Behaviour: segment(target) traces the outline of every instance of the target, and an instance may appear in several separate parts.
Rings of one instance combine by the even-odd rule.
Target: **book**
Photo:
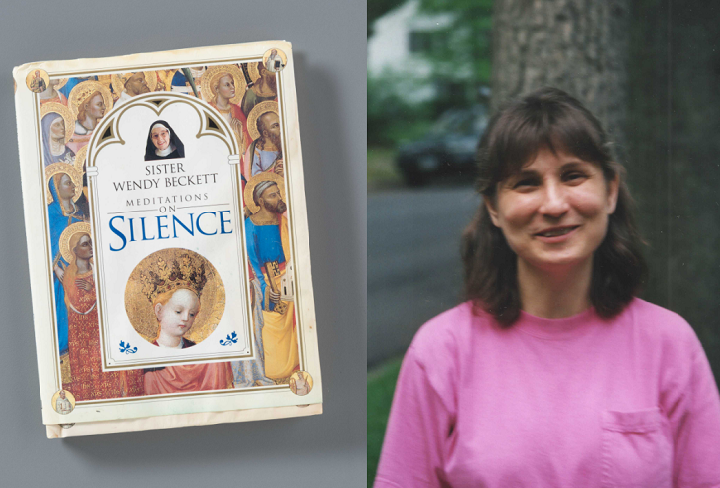
[[[291,45],[283,40],[102,58],[30,63],[14,68],[18,135],[43,420],[49,438],[321,414],[322,390],[314,310],[298,116]]]

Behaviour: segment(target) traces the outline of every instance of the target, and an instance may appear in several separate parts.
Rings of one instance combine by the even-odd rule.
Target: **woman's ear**
[[[498,214],[496,208],[495,210],[494,204],[491,198],[487,196],[483,196],[483,202],[490,216],[493,223],[496,227],[500,227],[499,222]]]
[[[154,310],[157,320],[160,321],[160,317],[163,307],[164,306],[160,303],[157,303],[154,308]]]

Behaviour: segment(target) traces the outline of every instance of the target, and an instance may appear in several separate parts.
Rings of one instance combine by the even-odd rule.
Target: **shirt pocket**
[[[602,423],[602,487],[660,488],[672,487],[672,468],[673,450],[671,438],[668,434],[668,421],[658,407],[640,410],[622,412],[614,411],[603,412]]]

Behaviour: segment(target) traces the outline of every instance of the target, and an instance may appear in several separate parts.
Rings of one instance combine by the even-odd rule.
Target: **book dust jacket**
[[[16,109],[42,407],[48,438],[311,415],[322,412],[322,393],[311,276],[301,150],[291,44],[282,40],[94,59],[29,63],[14,69]]]

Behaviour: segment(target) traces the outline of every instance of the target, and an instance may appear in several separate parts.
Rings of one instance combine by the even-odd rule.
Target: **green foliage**
[[[368,487],[372,486],[376,472],[394,393],[395,387],[400,370],[402,358],[390,361],[373,372],[368,373],[367,392],[367,473]]]
[[[368,145],[391,147],[404,140],[411,140],[422,136],[429,128],[436,117],[449,108],[466,106],[478,102],[478,89],[490,84],[491,49],[490,44],[492,22],[492,0],[420,0],[420,12],[426,14],[453,14],[452,24],[447,29],[416,33],[424,38],[419,40],[427,49],[423,54],[432,64],[432,73],[429,79],[417,80],[418,84],[434,84],[438,89],[436,99],[422,104],[412,104],[407,102],[398,94],[399,86],[408,89],[411,80],[387,73],[375,78],[368,77]],[[368,4],[368,24],[392,9],[405,2],[396,0],[371,0]]]
[[[431,124],[432,106],[428,104],[410,104],[399,96],[397,87],[399,80],[391,75],[385,75],[378,77],[368,77],[367,84],[367,146],[379,146],[392,147],[404,140],[410,140],[422,136],[427,130]],[[403,82],[407,87],[407,79]]]
[[[488,86],[490,81],[491,41],[493,0],[421,0],[420,8],[422,12],[430,14],[453,13],[454,17],[452,22],[446,31],[446,42],[438,44],[428,55],[434,64],[436,75],[463,79],[470,85],[476,88],[483,85]],[[464,73],[468,67],[469,74]]]

